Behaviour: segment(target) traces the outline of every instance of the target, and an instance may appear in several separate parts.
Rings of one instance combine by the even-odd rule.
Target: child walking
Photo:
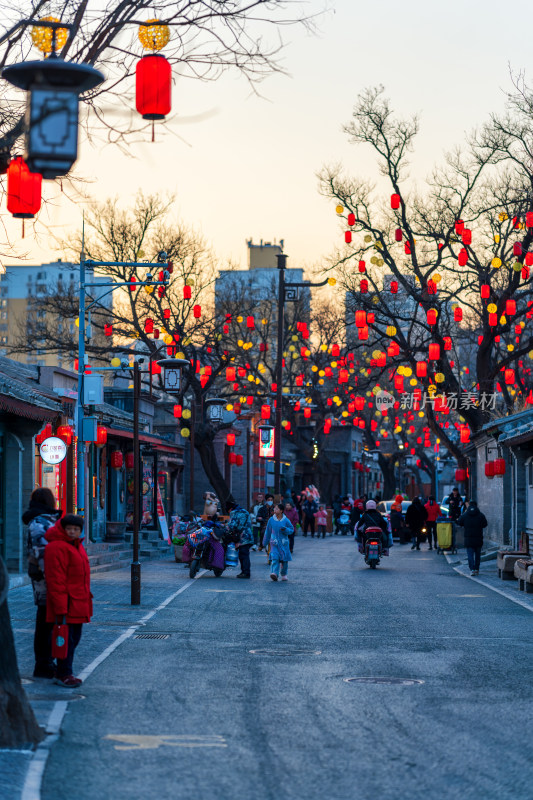
[[[281,581],[287,581],[288,563],[292,558],[289,537],[294,531],[294,527],[284,513],[284,508],[282,503],[274,504],[274,512],[268,521],[262,544],[264,548],[270,543],[271,574],[270,575],[271,580],[277,581],[281,571]]]
[[[318,534],[317,535],[319,539],[322,534],[322,538],[326,538],[327,515],[324,504],[321,504],[318,511],[314,515],[317,525]]]

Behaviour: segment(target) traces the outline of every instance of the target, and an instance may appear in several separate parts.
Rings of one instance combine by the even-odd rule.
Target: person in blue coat
[[[277,581],[281,570],[281,581],[287,581],[288,563],[292,559],[289,536],[294,532],[294,526],[285,515],[283,504],[279,503],[274,505],[274,512],[268,521],[262,544],[264,548],[270,543],[271,572],[270,577],[273,581]]]

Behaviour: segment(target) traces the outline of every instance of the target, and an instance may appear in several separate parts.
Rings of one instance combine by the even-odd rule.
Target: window
[[[8,337],[6,336],[0,336],[0,343],[3,344],[7,344],[8,342]]]

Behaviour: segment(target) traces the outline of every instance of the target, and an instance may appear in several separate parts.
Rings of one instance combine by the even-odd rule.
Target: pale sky
[[[343,238],[333,205],[318,195],[316,173],[325,163],[340,162],[351,172],[377,176],[369,149],[349,145],[340,127],[347,121],[359,90],[382,83],[396,110],[403,115],[421,112],[421,131],[412,161],[412,176],[422,179],[445,149],[463,141],[466,132],[503,107],[503,92],[511,87],[509,68],[530,72],[531,44],[525,33],[531,14],[529,2],[518,0],[510,7],[494,0],[449,0],[445,3],[387,0],[371,3],[331,0],[334,9],[319,20],[317,37],[300,28],[284,28],[286,47],[281,60],[290,76],[274,75],[260,85],[261,97],[254,96],[245,80],[231,73],[213,84],[178,79],[173,92],[172,132],[163,137],[156,126],[156,142],[152,145],[148,128],[145,144],[134,146],[129,158],[110,145],[98,152],[83,142],[76,171],[91,181],[90,192],[99,199],[119,194],[126,203],[141,186],[146,193],[160,191],[176,194],[175,215],[207,237],[223,268],[228,259],[246,267],[246,239],[273,241],[283,237],[290,267],[316,266]],[[61,225],[81,226],[81,208],[61,197],[53,184],[45,183],[44,195],[55,200],[42,213],[43,222],[58,230]],[[61,254],[41,235],[37,243],[28,224],[25,241],[19,242],[34,263],[50,260]],[[325,0],[309,0],[307,6],[312,12],[323,8]],[[11,236],[20,237],[20,222],[8,223]],[[180,123],[180,117],[198,117],[196,122]],[[131,105],[134,109],[134,87],[131,83]]]

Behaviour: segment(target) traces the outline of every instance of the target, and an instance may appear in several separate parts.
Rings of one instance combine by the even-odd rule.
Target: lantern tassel
[[[25,236],[25,221],[23,217],[22,222],[22,237],[24,240]]]
[[[152,142],[155,142],[155,125],[153,120],[152,123]]]

